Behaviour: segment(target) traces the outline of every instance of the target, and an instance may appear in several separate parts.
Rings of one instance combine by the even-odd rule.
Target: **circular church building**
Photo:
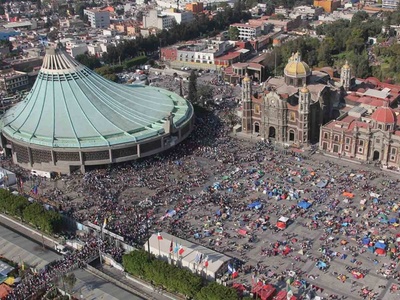
[[[50,48],[46,52],[41,70],[31,91],[23,100],[5,113],[1,120],[1,143],[7,154],[12,156],[14,162],[24,168],[42,171],[68,173],[78,170],[84,172],[86,166],[102,165],[133,160],[155,154],[171,148],[186,138],[193,130],[193,107],[188,101],[172,92],[159,88],[147,86],[117,84],[104,78],[76,61],[62,50]]]

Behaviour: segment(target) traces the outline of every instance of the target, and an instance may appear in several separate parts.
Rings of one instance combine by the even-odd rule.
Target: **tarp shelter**
[[[251,209],[253,208],[258,209],[262,208],[262,203],[259,201],[255,201],[257,202],[254,202],[250,204],[249,204],[247,208]]]
[[[342,196],[343,195],[345,197],[350,198],[354,198],[354,194],[349,192],[343,192]]]
[[[243,229],[239,229],[238,232],[238,234],[242,235],[246,235],[247,233],[247,231]]]
[[[328,182],[327,180],[322,180],[317,183],[317,187],[321,188],[325,188],[327,186]]]
[[[288,295],[287,291],[283,290],[281,290],[281,292],[280,290],[276,296],[275,296],[274,300],[297,300],[297,296],[296,298],[293,294],[290,298],[287,298],[287,293]]]
[[[397,223],[397,219],[395,218],[391,218],[389,221],[389,223],[394,224],[392,223]]]
[[[253,286],[252,291],[253,294],[255,294],[257,299],[266,300],[272,300],[274,295],[276,292],[276,290],[272,285],[268,284],[264,285],[262,282],[258,282],[257,284]]]
[[[276,224],[276,226],[280,229],[285,229],[287,227],[287,223],[289,219],[290,218],[284,217],[283,216],[279,218]]]
[[[378,248],[374,250],[376,251],[375,252],[377,255],[384,256],[386,255],[386,251],[384,249]]]
[[[370,243],[371,239],[366,237],[365,236],[362,240],[362,244],[364,245],[368,245]]]
[[[174,217],[172,216],[176,215],[176,210],[171,209],[167,211],[166,216],[167,217]]]
[[[0,275],[5,276],[7,276],[10,272],[14,270],[14,267],[13,267],[6,263],[2,261],[0,261]]]
[[[299,207],[303,209],[307,209],[312,206],[312,204],[304,200],[300,201],[297,205]]]
[[[386,244],[381,241],[379,241],[375,243],[375,247],[379,249],[386,249]]]
[[[12,288],[11,288],[5,284],[0,284],[0,299],[5,299],[12,290]]]

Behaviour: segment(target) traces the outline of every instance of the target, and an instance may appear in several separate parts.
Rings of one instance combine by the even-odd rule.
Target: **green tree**
[[[221,285],[215,282],[213,282],[204,287],[200,290],[200,291],[196,296],[196,300],[218,300],[222,299],[227,300],[236,300],[238,299],[238,295],[236,290],[232,288]]]
[[[70,273],[68,274],[64,274],[63,276],[63,280],[67,286],[68,291],[66,292],[71,293],[73,291],[73,287],[75,286],[77,280],[75,275],[74,273]]]
[[[213,88],[209,85],[200,84],[197,89],[197,97],[203,106],[207,101],[212,99],[213,95]]]
[[[100,61],[96,56],[92,55],[90,55],[86,53],[87,54],[81,54],[76,56],[75,59],[82,64],[86,66],[90,69],[93,70],[102,66]]]
[[[229,29],[228,33],[229,37],[230,40],[237,41],[239,38],[239,33],[240,33],[238,28],[234,26],[230,26]]]
[[[189,76],[188,95],[188,100],[192,103],[197,103],[197,95],[198,97],[197,90],[197,78],[196,74],[194,70],[192,70],[190,76]]]

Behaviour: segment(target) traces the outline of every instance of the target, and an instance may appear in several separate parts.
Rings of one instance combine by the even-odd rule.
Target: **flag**
[[[176,243],[175,247],[173,251],[175,254],[178,253],[179,249],[179,246],[177,242]]]
[[[204,262],[204,267],[207,268],[209,264],[208,260],[208,256],[206,256]]]
[[[163,240],[163,238],[160,232],[158,232],[157,237],[157,239],[160,240],[158,241]]]
[[[172,253],[173,251],[173,238],[170,243],[170,245],[169,252]]]
[[[234,278],[238,277],[238,273],[235,268],[233,268],[232,277],[232,279],[236,279]]]
[[[185,251],[182,246],[183,245],[181,245],[178,252],[179,255],[183,255],[184,251]]]
[[[197,264],[199,264],[200,260],[200,254],[197,250],[196,258],[195,256],[194,262]]]
[[[107,218],[105,217],[103,222],[103,226],[102,229],[106,229],[105,228],[107,225]]]
[[[231,275],[234,271],[234,269],[232,265],[230,264],[228,264],[228,271]]]

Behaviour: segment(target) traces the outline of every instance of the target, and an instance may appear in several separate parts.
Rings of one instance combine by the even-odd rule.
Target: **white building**
[[[75,58],[78,55],[86,53],[88,50],[87,44],[79,41],[67,41],[65,45],[65,51],[70,55]]]
[[[87,52],[91,55],[98,57],[101,57],[103,53],[106,53],[107,51],[107,43],[99,42],[95,42],[91,44],[88,44],[87,47]]]
[[[162,14],[163,15],[171,16],[174,17],[177,24],[183,24],[192,22],[194,19],[193,13],[190,11],[175,12],[173,11],[163,11]]]
[[[239,39],[245,40],[249,40],[257,37],[261,35],[262,29],[261,31],[261,26],[257,25],[244,24],[240,23],[238,23],[230,25],[230,27],[236,27],[239,31]]]
[[[92,28],[108,28],[110,25],[110,12],[108,11],[103,11],[99,9],[84,9],[84,13],[88,18],[88,20]]]
[[[382,8],[389,9],[397,9],[397,8],[399,4],[399,0],[382,0]]]
[[[158,241],[158,234],[154,234],[149,238],[150,252],[161,259],[166,260],[170,263],[186,268],[195,273],[209,280],[215,280],[223,276],[227,272],[228,264],[232,262],[232,258],[223,254],[186,240],[181,239],[172,235],[162,232],[161,235],[163,239]],[[180,256],[178,249],[175,254],[174,249],[178,248],[183,250],[183,252]],[[171,241],[174,251],[170,252]],[[207,259],[208,264],[204,263]],[[145,249],[147,252],[147,245]]]
[[[171,28],[175,22],[176,22],[174,17],[160,14],[159,11],[155,10],[150,10],[146,16],[143,16],[143,27],[145,28],[154,27],[160,29],[160,30],[167,29]]]

